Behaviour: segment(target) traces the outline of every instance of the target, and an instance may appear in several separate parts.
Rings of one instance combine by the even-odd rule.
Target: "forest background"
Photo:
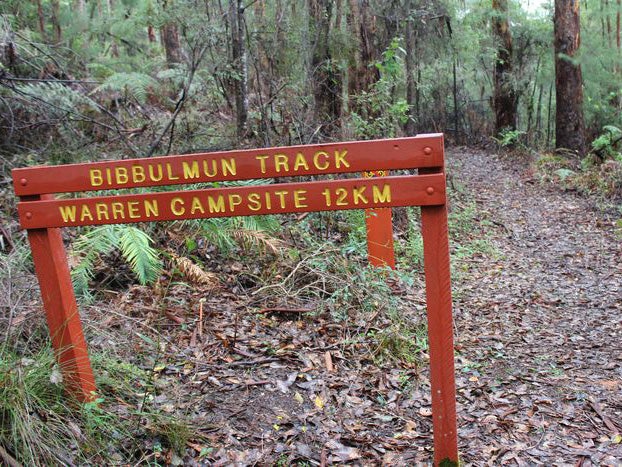
[[[50,354],[38,333],[13,333],[18,306],[26,297],[11,279],[32,268],[24,238],[18,231],[9,171],[15,167],[246,148],[394,137],[441,131],[449,144],[507,151],[512,157],[533,159],[542,179],[568,190],[596,196],[622,227],[622,157],[617,146],[622,140],[622,53],[620,0],[557,1],[535,7],[513,1],[367,0],[53,0],[4,0],[0,6],[0,153],[1,157],[0,240],[6,290],[14,290],[20,299],[8,297],[3,323],[7,338],[2,348],[5,369],[21,365],[34,338],[39,357]],[[134,282],[160,287],[163,271],[210,288],[218,279],[209,271],[215,262],[230,263],[228,273],[239,271],[239,260],[249,262],[248,245],[267,254],[284,250],[286,242],[301,250],[319,248],[314,239],[335,242],[342,254],[364,249],[363,218],[343,213],[330,216],[310,215],[293,230],[272,217],[199,221],[177,225],[168,232],[156,227],[114,226],[80,230],[68,237],[75,289],[85,304],[98,300],[93,288],[124,290]],[[57,459],[53,441],[32,442],[32,417],[0,403],[0,412],[16,417],[0,435],[5,461],[15,454],[16,442],[35,445],[21,459]],[[152,416],[171,446],[177,444],[184,428]],[[96,426],[111,421],[99,406],[89,406],[85,417]],[[335,313],[350,297],[334,291],[323,291]],[[135,378],[134,367],[110,368],[111,360],[99,364],[121,378]],[[398,215],[397,224],[409,230],[412,218]],[[417,236],[403,248],[419,252]],[[346,270],[331,278],[337,283],[354,271]],[[22,434],[15,420],[24,420]]]

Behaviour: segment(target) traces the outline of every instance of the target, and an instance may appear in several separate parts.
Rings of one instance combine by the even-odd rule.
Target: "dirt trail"
[[[133,327],[147,325],[164,330],[167,349],[158,368],[154,408],[189,418],[194,429],[202,434],[179,461],[186,465],[386,465],[396,466],[427,465],[432,457],[431,405],[425,342],[425,312],[423,274],[416,275],[414,287],[392,282],[391,291],[400,301],[392,316],[386,303],[388,291],[376,296],[373,287],[353,287],[325,264],[330,260],[340,272],[350,259],[333,249],[332,256],[317,253],[281,267],[293,268],[267,284],[250,280],[260,273],[241,264],[213,260],[228,283],[215,293],[173,284],[164,303],[156,302],[152,289],[136,287],[113,303],[111,327],[129,328],[117,342],[135,342]],[[454,295],[460,457],[466,465],[622,465],[622,248],[611,224],[585,199],[536,182],[526,164],[460,148],[448,152],[450,179],[459,193],[452,202],[453,234],[466,237],[453,245]],[[347,286],[334,307],[348,319],[340,318],[302,293],[304,287],[336,286]],[[206,318],[199,333],[193,312],[203,298]],[[168,306],[167,311],[187,319],[187,327],[152,311]],[[400,358],[377,358],[380,352],[401,353]],[[154,354],[148,343],[141,343],[145,356]],[[462,209],[472,201],[476,209]]]
[[[495,227],[490,239],[498,253],[493,258],[474,263],[463,280],[457,281],[454,299],[458,352],[457,358],[460,450],[466,462],[497,464],[502,463],[560,465],[622,465],[622,446],[619,435],[622,429],[622,242],[614,235],[612,223],[604,220],[586,200],[534,182],[524,164],[477,152],[453,150],[448,156],[450,172],[455,183],[463,186],[476,203],[477,208]]]

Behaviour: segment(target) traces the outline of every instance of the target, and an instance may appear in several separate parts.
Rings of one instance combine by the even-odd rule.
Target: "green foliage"
[[[16,108],[26,110],[33,110],[42,109],[47,114],[57,118],[65,117],[69,113],[78,111],[81,107],[85,107],[96,110],[97,106],[94,102],[83,94],[76,91],[61,83],[55,82],[45,82],[41,83],[31,83],[15,86],[14,91],[19,97],[15,102]]]
[[[79,263],[72,271],[72,278],[76,294],[86,301],[91,301],[93,297],[89,289],[89,284],[94,275],[96,262],[101,256],[106,255],[117,249],[128,263],[141,284],[146,284],[155,280],[160,272],[161,264],[158,251],[151,246],[152,241],[146,233],[137,227],[129,225],[106,225],[93,228],[79,237],[73,244],[73,254],[80,259]]]
[[[505,129],[500,132],[498,136],[492,138],[502,147],[512,147],[519,143],[521,138],[525,133],[524,131],[507,129]]]
[[[612,125],[603,126],[603,133],[596,138],[592,143],[592,149],[599,155],[601,159],[606,159],[608,158],[622,161],[622,154],[616,149],[618,144],[622,139],[622,130],[619,128]]]
[[[119,72],[113,74],[106,78],[102,84],[96,88],[93,92],[111,91],[116,92],[120,92],[126,96],[130,96],[137,100],[141,104],[145,103],[149,93],[154,93],[158,85],[157,81],[150,76],[143,73],[133,72],[127,73],[123,72]]]

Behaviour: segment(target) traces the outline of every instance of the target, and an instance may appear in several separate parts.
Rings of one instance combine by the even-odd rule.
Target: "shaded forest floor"
[[[321,250],[298,260],[267,286],[256,280],[262,264],[212,262],[224,281],[218,291],[169,281],[166,290],[135,287],[124,293],[109,293],[108,299],[85,310],[89,343],[100,354],[110,349],[151,372],[153,388],[146,390],[139,381],[129,381],[141,395],[135,404],[121,400],[115,409],[121,417],[143,405],[188,421],[188,427],[168,427],[168,445],[183,440],[175,449],[162,449],[158,437],[135,441],[145,443],[143,460],[182,465],[408,465],[431,462],[432,430],[426,348],[423,277],[415,277],[413,285],[392,277],[391,292],[400,298],[399,316],[388,314],[384,303],[372,300],[372,306],[340,317],[297,293],[298,287],[312,287],[323,280],[331,280],[314,261],[331,252]],[[459,437],[461,460],[473,465],[622,465],[622,243],[607,215],[595,208],[592,201],[537,182],[529,164],[462,148],[448,153],[449,172],[456,205],[470,206],[474,223],[471,242],[452,248]],[[358,295],[374,291],[365,284],[354,285],[345,300],[366,302]],[[115,379],[99,377],[103,392],[114,393]],[[108,462],[123,461],[119,453],[109,452]]]

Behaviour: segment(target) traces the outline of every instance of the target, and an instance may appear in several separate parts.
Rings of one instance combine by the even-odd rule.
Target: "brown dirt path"
[[[622,446],[619,435],[622,431],[622,241],[616,237],[612,223],[603,219],[589,201],[535,182],[526,164],[468,150],[453,150],[448,156],[450,172],[455,183],[463,186],[476,203],[477,208],[494,226],[490,239],[498,253],[493,258],[472,263],[464,279],[455,282],[455,317],[459,352],[457,356],[460,448],[464,461],[475,464],[560,465],[622,465]]]

